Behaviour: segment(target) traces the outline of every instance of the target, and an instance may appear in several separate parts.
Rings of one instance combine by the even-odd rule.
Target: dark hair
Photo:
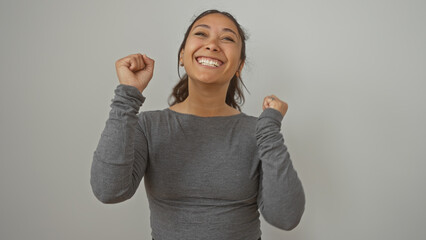
[[[180,46],[178,53],[178,73],[180,80],[173,89],[172,93],[169,98],[169,105],[171,106],[177,103],[183,102],[187,98],[189,94],[188,85],[188,75],[185,73],[183,77],[180,76],[179,67],[179,61],[181,52],[184,48],[189,34],[195,22],[201,18],[207,15],[217,13],[221,14],[229,18],[236,25],[237,29],[242,41],[242,45],[240,57],[241,63],[245,62],[246,56],[246,48],[245,43],[247,36],[242,28],[235,18],[228,12],[220,11],[213,9],[205,11],[196,17],[188,28],[185,34],[183,41]],[[225,101],[227,105],[240,110],[245,100],[241,86],[242,85],[247,89],[243,82],[242,83],[241,74],[238,77],[235,73],[229,84]],[[171,98],[174,98],[172,102],[170,104]]]

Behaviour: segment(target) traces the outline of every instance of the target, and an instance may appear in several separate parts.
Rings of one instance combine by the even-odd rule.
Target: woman
[[[174,89],[172,95],[174,99],[170,107],[163,110],[138,112],[145,99],[142,94],[153,75],[154,61],[145,55],[135,53],[116,61],[116,70],[120,83],[117,87],[112,101],[110,114],[94,155],[91,172],[91,184],[95,196],[104,203],[116,203],[131,199],[143,177],[150,208],[152,235],[155,240],[180,239],[231,239],[258,240],[261,236],[259,210],[267,222],[281,229],[291,230],[298,224],[304,211],[305,197],[301,182],[294,169],[280,130],[282,120],[287,110],[287,104],[273,95],[266,97],[263,102],[263,113],[257,118],[241,113],[239,105],[244,99],[240,86],[241,74],[245,59],[245,35],[239,24],[229,13],[210,10],[199,15],[188,28],[178,54],[179,65],[187,72]]]

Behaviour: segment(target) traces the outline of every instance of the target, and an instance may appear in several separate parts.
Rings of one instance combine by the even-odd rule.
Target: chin
[[[216,76],[206,75],[200,75],[202,76],[194,77],[189,77],[189,79],[193,80],[207,84],[225,84],[226,82],[225,80],[217,78]]]

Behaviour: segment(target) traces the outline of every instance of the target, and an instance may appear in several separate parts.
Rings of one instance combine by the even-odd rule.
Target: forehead
[[[233,30],[234,32],[238,34],[239,33],[237,28],[235,24],[231,19],[224,15],[219,13],[212,13],[214,14],[209,14],[197,20],[193,25],[191,31],[197,26],[201,24],[203,24],[207,25],[212,28],[216,28],[217,29],[222,30],[226,28]]]

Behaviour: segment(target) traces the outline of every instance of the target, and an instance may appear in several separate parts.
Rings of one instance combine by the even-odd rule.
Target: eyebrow
[[[236,33],[236,32],[229,28],[223,28],[222,31],[229,32],[233,33],[237,38],[238,36]],[[208,25],[204,24],[201,24],[196,26],[192,29],[194,29],[198,27],[202,27],[210,29],[212,28]]]

